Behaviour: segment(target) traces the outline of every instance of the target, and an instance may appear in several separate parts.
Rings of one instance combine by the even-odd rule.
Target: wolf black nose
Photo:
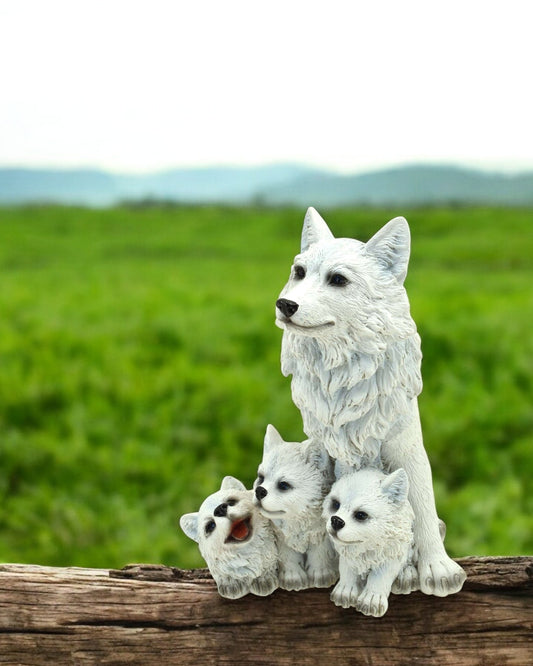
[[[290,318],[298,310],[299,306],[296,302],[287,299],[279,298],[276,303],[277,308],[287,317]]]
[[[331,517],[331,522],[332,528],[336,531],[340,530],[343,526],[344,527],[345,523],[342,519],[335,515]]]
[[[227,512],[228,504],[226,503],[222,503],[216,507],[214,511],[214,515],[217,517],[222,517],[226,516]]]
[[[255,493],[256,497],[259,501],[261,500],[268,494],[266,489],[262,486],[258,486],[257,488],[256,486]]]

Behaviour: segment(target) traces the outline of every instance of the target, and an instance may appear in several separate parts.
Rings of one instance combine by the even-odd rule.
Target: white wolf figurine
[[[260,514],[253,502],[253,491],[249,490],[237,479],[228,476],[223,479],[220,490],[206,498],[198,512],[183,515],[180,519],[180,525],[186,535],[198,543],[200,551],[208,566],[221,596],[233,599],[239,598],[249,593],[264,596],[271,594],[278,586],[278,552],[272,527],[269,521]]]
[[[464,571],[446,554],[439,532],[439,523],[435,507],[430,466],[423,444],[417,400],[422,387],[420,339],[412,319],[404,286],[410,250],[410,232],[406,220],[400,217],[393,219],[365,244],[353,239],[336,239],[317,211],[310,207],[305,217],[300,253],[294,260],[290,278],[276,303],[276,324],[284,330],[281,357],[283,375],[292,375],[292,398],[301,411],[306,435],[316,441],[322,441],[331,456],[341,463],[340,467],[383,466],[389,470],[404,468],[409,478],[411,504],[415,514],[415,542],[419,555],[420,588],[424,593],[445,596],[460,590],[466,577]]]
[[[313,441],[297,442],[285,442],[275,428],[269,424],[264,441],[264,455],[258,470],[258,477],[254,484],[256,505],[261,513],[272,521],[276,532],[279,550],[279,583],[281,588],[288,590],[298,590],[310,587],[329,587],[338,579],[337,555],[328,537],[322,516],[322,504],[334,480],[333,463],[322,446],[317,446]]]
[[[387,611],[391,589],[400,572],[406,567],[412,554],[414,513],[408,500],[408,480],[405,471],[401,468],[389,475],[375,469],[368,468],[341,477],[334,485],[324,503],[324,516],[327,521],[327,528],[339,556],[340,579],[330,597],[336,605],[346,608],[353,606],[364,614],[380,617]]]

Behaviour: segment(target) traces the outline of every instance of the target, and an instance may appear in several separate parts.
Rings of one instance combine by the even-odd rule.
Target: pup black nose
[[[256,497],[259,501],[261,500],[268,494],[266,489],[262,486],[258,486],[257,488],[256,486],[255,493]]]
[[[214,511],[214,515],[217,517],[222,517],[226,516],[228,507],[228,503],[222,503],[216,507]]]
[[[287,317],[289,318],[294,315],[297,310],[298,310],[299,306],[296,302],[287,299],[279,298],[276,303],[277,308]]]
[[[331,523],[333,530],[337,531],[344,527],[345,523],[342,519],[335,515],[331,517]]]

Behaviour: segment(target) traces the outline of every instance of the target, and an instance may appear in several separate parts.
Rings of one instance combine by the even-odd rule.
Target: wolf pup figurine
[[[365,244],[354,239],[336,239],[316,210],[310,207],[305,217],[300,254],[296,256],[289,280],[276,303],[276,323],[283,331],[281,362],[283,375],[292,375],[292,397],[302,414],[306,436],[323,443],[330,455],[346,467],[382,466],[391,470],[403,468],[409,478],[410,501],[415,514],[414,535],[419,557],[420,588],[424,593],[445,596],[460,590],[466,577],[461,567],[448,557],[440,537],[429,462],[423,444],[417,398],[422,388],[420,339],[412,319],[404,286],[410,250],[410,232],[406,220],[400,217],[393,219]]]
[[[408,500],[408,480],[405,471],[401,468],[387,476],[383,472],[369,468],[343,476],[334,485],[324,503],[324,515],[327,520],[327,528],[339,557],[340,579],[330,597],[336,605],[346,608],[353,606],[364,614],[379,617],[385,613],[388,607],[388,598],[395,580],[408,563],[412,548],[414,515]]]
[[[301,443],[285,442],[274,427],[269,425],[265,434],[263,459],[258,469],[258,477],[254,484],[255,502],[262,515],[271,520],[277,536],[279,551],[279,583],[281,588],[288,590],[298,590],[310,587],[328,587],[335,583],[338,577],[337,556],[328,537],[322,516],[323,501],[333,482],[333,464],[323,447],[309,440]]]
[[[233,599],[239,598],[249,593],[264,596],[271,594],[278,586],[278,553],[272,527],[269,521],[261,516],[253,502],[253,492],[247,490],[241,481],[227,475],[222,482],[221,489],[207,498],[202,504],[198,512],[183,515],[180,519],[180,525],[186,535],[198,543],[200,551],[208,566],[221,596]]]

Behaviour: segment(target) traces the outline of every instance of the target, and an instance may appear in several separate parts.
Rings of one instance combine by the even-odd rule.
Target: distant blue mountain
[[[182,203],[207,203],[285,205],[328,207],[355,205],[389,205],[486,204],[514,206],[533,206],[533,172],[510,175],[484,172],[456,167],[428,165],[407,166],[355,175],[344,175],[308,168],[300,165],[282,164],[256,167],[213,167],[169,170],[157,173],[137,175],[115,174],[97,170],[61,170],[0,168],[0,204],[50,203],[77,204],[93,206],[108,206],[123,201],[161,200]]]
[[[262,191],[262,198],[267,204],[276,205],[287,203],[304,206],[313,205],[327,207],[350,205],[387,205],[391,204],[414,205],[455,203],[462,204],[491,204],[511,206],[533,205],[533,172],[514,175],[491,173],[456,167],[426,165],[401,167],[357,175],[309,174],[301,176],[289,183]]]

